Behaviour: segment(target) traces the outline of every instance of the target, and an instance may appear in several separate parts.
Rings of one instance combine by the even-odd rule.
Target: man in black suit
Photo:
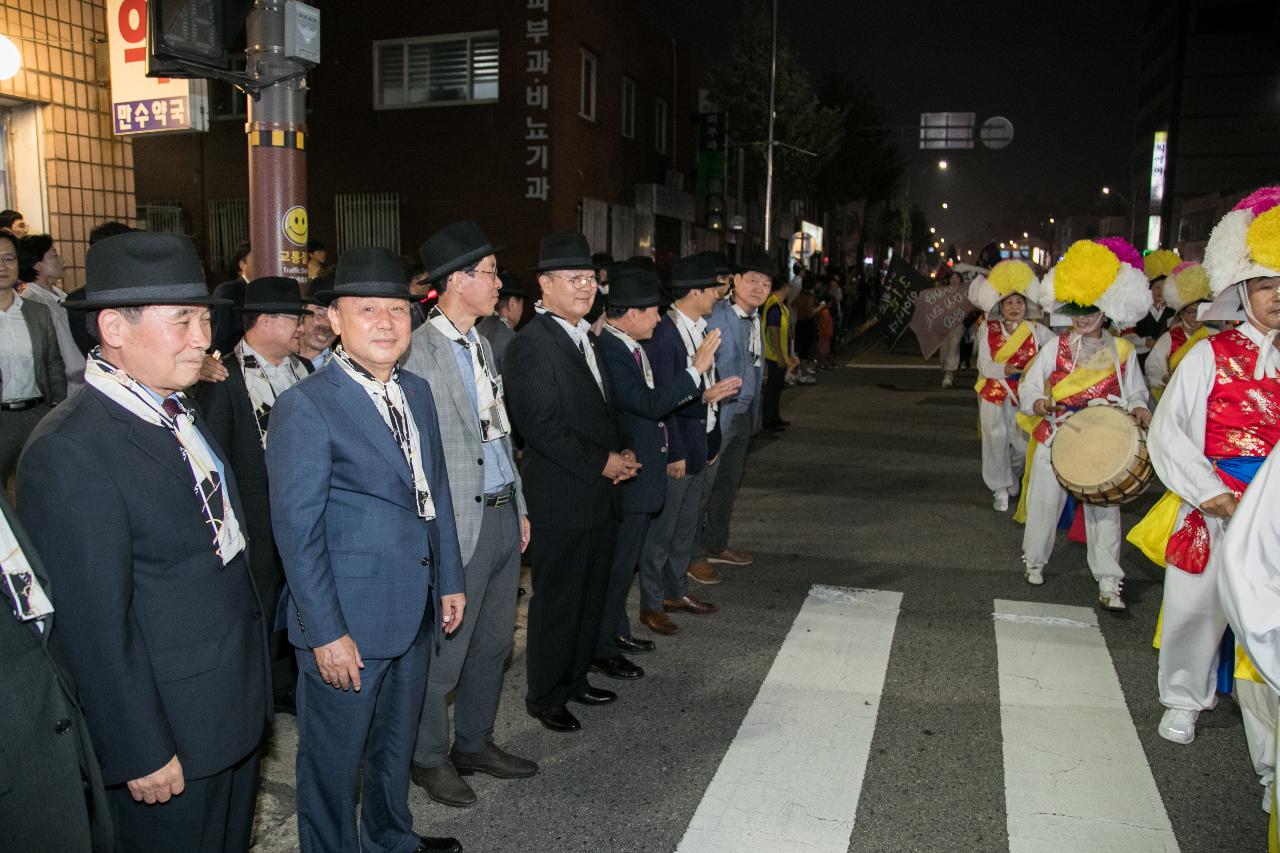
[[[18,463],[19,511],[58,593],[59,624],[51,640],[72,668],[101,768],[119,848],[124,851],[243,851],[249,845],[258,781],[257,747],[271,712],[265,621],[245,556],[244,517],[227,459],[180,391],[195,381],[209,338],[209,297],[194,244],[182,234],[135,232],[102,240],[86,254],[87,294],[81,306],[91,311],[100,346],[88,357],[85,387],[40,424]]]
[[[8,602],[9,608],[0,605],[0,694],[0,716],[4,721],[3,789],[0,793],[0,824],[3,828],[4,848],[11,853],[41,853],[58,850],[112,853],[114,841],[98,763],[85,722],[67,672],[50,650],[49,640],[54,624],[51,586],[33,547],[7,503],[0,499],[0,599]]]
[[[264,450],[271,409],[279,395],[312,372],[311,364],[292,352],[301,316],[309,312],[302,301],[298,282],[292,278],[266,277],[249,283],[241,310],[245,336],[220,359],[228,374],[222,382],[200,382],[193,390],[212,436],[229,459],[246,511],[245,530],[249,545],[249,561],[264,613],[273,617],[284,580],[283,569],[272,532],[267,473]],[[297,672],[294,652],[282,627],[269,633],[273,696],[276,710],[294,714]]]
[[[232,261],[236,273],[235,277],[218,285],[212,295],[224,303],[213,307],[211,322],[211,340],[212,352],[219,354],[229,353],[242,336],[244,331],[241,314],[238,310],[243,304],[251,267],[251,251],[249,242],[242,242],[237,248]]]
[[[509,346],[504,373],[509,410],[526,443],[522,482],[532,530],[530,545],[534,590],[530,603],[527,652],[528,686],[526,705],[529,713],[553,731],[577,731],[581,724],[565,707],[568,700],[595,706],[616,700],[614,692],[592,688],[586,677],[593,656],[608,582],[620,502],[618,484],[635,476],[639,467],[611,402],[613,393],[607,369],[602,366],[585,320],[598,286],[586,239],[580,234],[555,233],[542,238],[537,269],[543,310],[524,326]]]
[[[615,406],[642,467],[636,477],[622,486],[622,512],[593,668],[613,678],[639,678],[644,672],[621,653],[651,651],[654,642],[632,638],[625,607],[627,595],[650,521],[662,509],[666,487],[667,419],[675,409],[702,394],[703,375],[711,366],[720,341],[719,332],[708,334],[698,348],[691,367],[661,388],[655,388],[653,373],[640,343],[650,338],[659,320],[659,280],[654,270],[629,264],[615,264],[609,268],[610,291],[605,312],[605,325],[597,346],[613,382]],[[730,379],[707,391],[706,396],[717,399],[737,389],[740,380]]]

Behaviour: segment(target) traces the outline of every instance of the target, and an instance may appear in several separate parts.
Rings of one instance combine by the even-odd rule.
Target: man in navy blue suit
[[[435,407],[428,383],[396,366],[410,343],[410,296],[399,260],[386,249],[349,249],[339,261],[333,289],[319,294],[341,343],[326,366],[279,396],[272,413],[266,451],[274,532],[288,581],[280,609],[298,658],[297,712],[299,735],[297,774],[299,838],[301,850],[395,853],[462,850],[456,839],[416,836],[407,803],[411,755],[427,678],[428,644],[459,628],[465,605],[463,571]],[[357,789],[362,801],[358,835],[354,812]]]
[[[597,345],[615,385],[614,405],[631,437],[641,468],[635,479],[622,485],[622,513],[593,669],[613,678],[639,678],[644,672],[621,653],[652,651],[653,642],[632,637],[625,608],[627,595],[650,523],[664,505],[667,478],[668,424],[674,410],[700,396],[718,400],[736,391],[738,379],[724,380],[703,392],[703,374],[709,370],[720,342],[719,332],[708,333],[696,350],[691,366],[658,389],[642,342],[650,339],[659,320],[659,281],[655,270],[630,264],[616,264],[609,268],[610,290],[606,307],[606,322]]]
[[[665,613],[676,610],[701,615],[717,612],[719,608],[688,593],[688,570],[708,464],[714,464],[720,441],[716,404],[698,397],[677,408],[668,422],[667,482],[663,508],[647,531],[640,560],[641,622],[658,634],[673,634],[677,628]],[[692,362],[706,334],[706,321],[719,295],[715,260],[701,254],[681,259],[674,265],[671,284],[675,302],[643,346],[651,363],[655,385],[660,389],[681,378]],[[704,376],[704,385],[709,387],[717,380],[713,366]]]

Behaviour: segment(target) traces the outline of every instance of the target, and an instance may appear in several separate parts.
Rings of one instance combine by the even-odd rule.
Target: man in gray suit
[[[500,378],[493,368],[493,352],[475,328],[476,320],[491,314],[498,295],[496,251],[472,220],[448,225],[428,239],[419,251],[429,279],[441,296],[414,335],[405,368],[429,381],[435,399],[465,577],[469,616],[458,631],[433,646],[427,686],[410,777],[434,800],[450,806],[470,806],[477,796],[460,775],[481,772],[500,778],[522,778],[537,774],[537,764],[504,751],[493,742],[493,730],[502,683],[504,663],[511,650],[521,555],[529,541],[530,529],[512,449]],[[449,750],[448,694],[456,689],[453,746]]]

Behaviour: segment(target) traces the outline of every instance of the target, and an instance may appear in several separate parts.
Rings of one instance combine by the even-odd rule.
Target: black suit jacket
[[[232,300],[233,304],[228,306],[215,306],[211,313],[211,350],[224,355],[229,354],[244,335],[243,320],[241,312],[234,309],[243,307],[247,281],[242,276],[219,284],[212,293],[215,298]]]
[[[708,406],[696,395],[677,409],[669,420],[669,444],[667,458],[669,462],[686,461],[686,475],[695,475],[705,468],[709,459],[714,458],[719,451],[720,437],[718,424],[709,434],[706,429]],[[665,315],[655,329],[652,337],[642,344],[650,360],[656,386],[662,389],[686,374],[689,363],[687,350],[673,320]]]
[[[621,484],[624,513],[655,513],[663,508],[666,490],[667,439],[663,427],[675,409],[698,396],[699,386],[686,371],[665,385],[649,389],[645,383],[642,370],[623,341],[606,331],[598,339],[597,352],[603,356],[613,382],[615,407],[623,424],[632,437],[632,448],[643,467],[635,478]]]
[[[223,382],[200,382],[192,389],[209,432],[227,457],[234,472],[240,499],[245,507],[242,527],[251,539],[264,542],[268,548],[274,550],[265,452],[259,438],[256,421],[239,361],[232,352],[224,353],[221,360],[229,375]],[[308,373],[314,372],[310,361],[295,356],[289,356]],[[255,560],[259,557],[255,543]]]
[[[0,740],[0,824],[3,828],[4,849],[18,853],[59,850],[110,853],[114,844],[101,776],[88,730],[67,672],[48,646],[58,616],[56,596],[35,550],[15,515],[1,499],[0,511],[8,520],[20,547],[47,595],[54,601],[55,613],[45,619],[45,632],[40,633],[31,625],[20,621],[0,602],[0,717],[4,722],[4,736]]]
[[[508,409],[526,444],[522,471],[523,491],[530,519],[535,524],[557,529],[582,530],[601,526],[620,511],[620,490],[602,475],[609,453],[629,448],[629,438],[619,424],[612,401],[613,391],[607,367],[597,348],[597,360],[604,384],[603,396],[583,356],[566,332],[550,314],[538,314],[516,334],[508,349],[504,366],[504,387]]]
[[[272,709],[264,619],[243,552],[224,567],[213,546],[188,467],[173,436],[163,427],[147,424],[89,385],[57,408],[34,430],[18,465],[19,512],[56,589],[59,622],[52,641],[67,661],[78,686],[106,785],[115,785],[155,772],[177,754],[187,779],[198,779],[224,770],[256,748]],[[229,465],[224,487],[239,520],[246,519]],[[199,417],[196,426],[226,466],[226,460]]]
[[[1144,338],[1153,338],[1157,339],[1169,328],[1170,322],[1176,313],[1166,305],[1158,320],[1152,317],[1149,311],[1135,324],[1134,329],[1135,333]]]

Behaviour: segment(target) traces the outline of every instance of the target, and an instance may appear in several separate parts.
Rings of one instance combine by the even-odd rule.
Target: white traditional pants
[[[965,329],[963,323],[958,323],[949,333],[940,345],[939,354],[941,368],[944,372],[953,373],[959,369],[961,344]]]
[[[1057,523],[1067,500],[1067,494],[1058,481],[1052,469],[1050,447],[1041,445],[1030,460],[1031,472],[1026,497],[1026,520],[1023,543],[1023,560],[1029,568],[1043,568],[1048,562],[1056,539]],[[1118,561],[1121,541],[1121,515],[1118,507],[1102,507],[1085,504],[1084,511],[1087,540],[1087,562],[1093,577],[1098,581],[1108,578],[1122,579],[1125,575]]]
[[[1008,398],[1001,404],[995,404],[979,397],[979,411],[982,434],[982,473],[984,481],[993,494],[1007,493],[1021,479],[1024,468],[1027,443],[1027,436],[1017,425],[1015,407]]]
[[[1227,624],[1220,597],[1216,562],[1211,559],[1204,572],[1195,576],[1170,566],[1165,574],[1158,673],[1160,703],[1167,708],[1195,711],[1206,710],[1214,706],[1221,641]],[[1241,679],[1235,682],[1237,701],[1241,708],[1246,736],[1255,770],[1265,784],[1274,776],[1276,742],[1277,696],[1268,686]],[[1206,518],[1211,550],[1221,538],[1222,526],[1216,519]],[[1178,527],[1187,511],[1185,505],[1179,516]]]

